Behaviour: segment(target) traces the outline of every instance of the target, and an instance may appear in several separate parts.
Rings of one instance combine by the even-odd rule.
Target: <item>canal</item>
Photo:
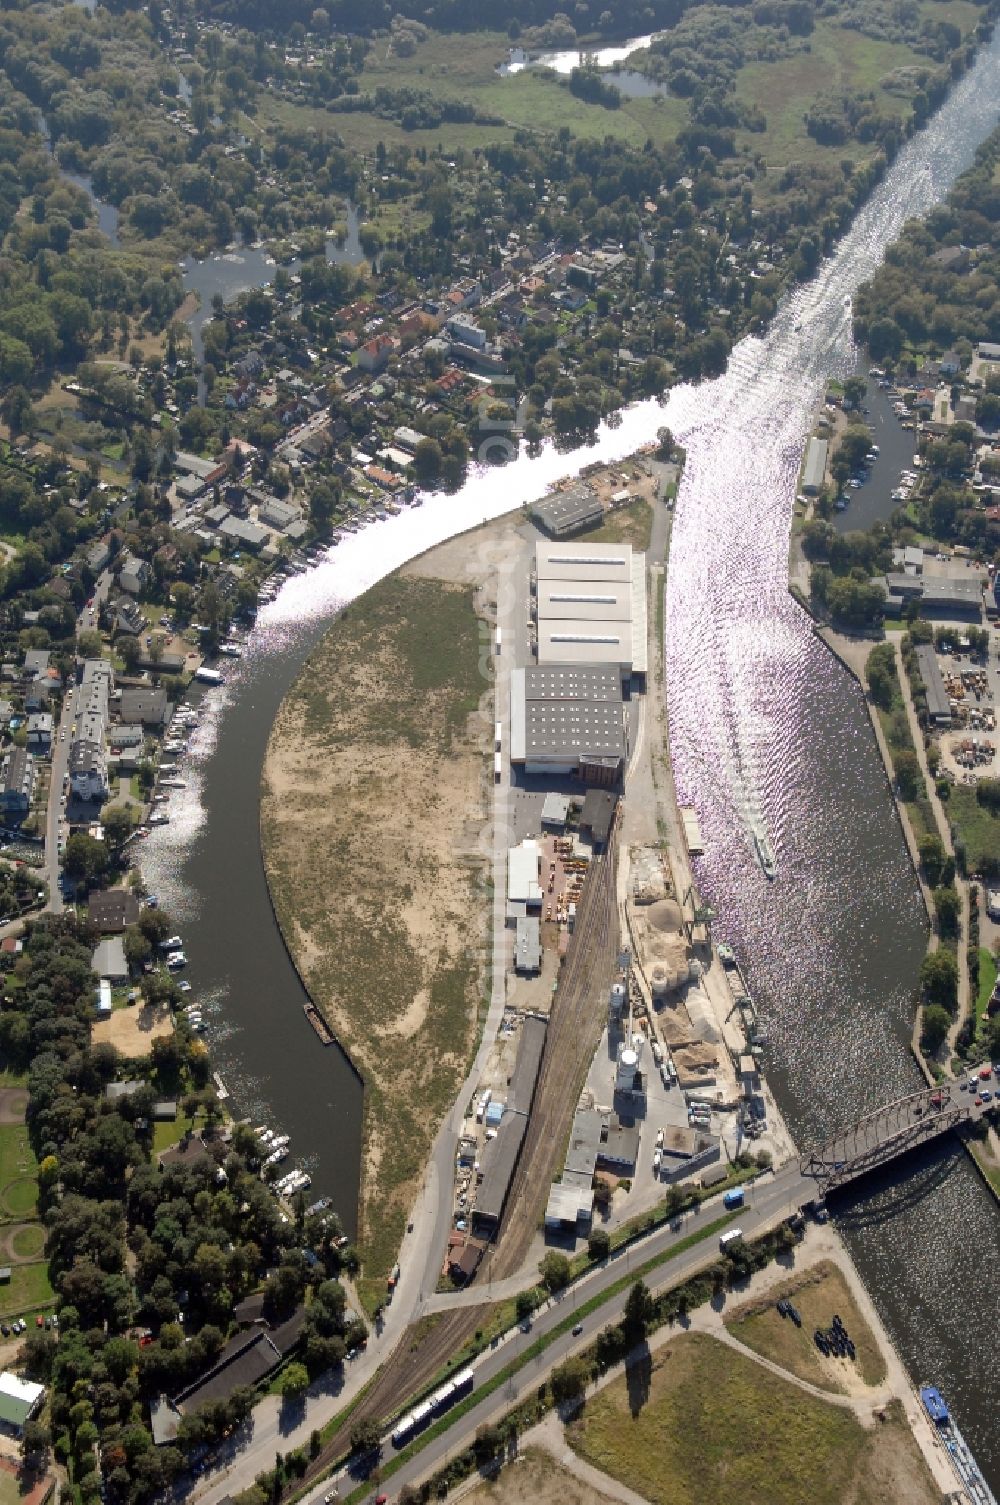
[[[632,408],[594,444],[570,455],[543,454],[476,477],[459,496],[427,498],[423,506],[345,540],[316,570],[294,578],[262,613],[249,651],[223,688],[207,693],[186,789],[171,803],[172,821],[144,844],[144,870],[184,933],[194,985],[206,1004],[212,1053],[239,1110],[291,1133],[293,1153],[313,1169],[315,1194],[329,1192],[351,1227],[357,1192],[361,1093],[339,1052],[321,1047],[303,1018],[301,990],[272,918],[258,844],[258,782],[267,735],[283,694],[339,605],[430,544],[538,495],[554,480],[591,462],[630,454],[668,422],[689,456],[675,514],[666,606],[666,643],[671,746],[680,796],[698,807],[707,848],[699,879],[719,911],[718,932],[739,947],[770,1033],[770,1077],[795,1135],[803,1143],[915,1084],[908,1043],[917,973],[926,938],[923,915],[860,693],[819,642],[785,588],[788,535],[802,447],[823,381],[853,369],[848,300],[907,218],[937,203],[996,121],[1000,87],[1000,41],[993,41],[926,130],[909,144],[817,278],[790,298],[765,338],[741,341],[722,379]],[[915,1176],[878,1183],[873,1194],[844,1203],[842,1222],[851,1249],[914,1378],[939,1382],[989,1475],[1000,1480],[1000,1441],[995,1424],[1000,1287],[995,1278],[1000,1225],[995,1206],[963,1156],[949,1146],[925,1157]],[[749,829],[763,821],[777,853],[778,877],[768,884],[754,858]]]

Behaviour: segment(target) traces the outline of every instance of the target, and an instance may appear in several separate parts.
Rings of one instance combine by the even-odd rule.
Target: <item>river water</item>
[[[720,380],[636,406],[573,455],[544,453],[476,476],[457,497],[439,496],[348,539],[313,572],[295,577],[261,614],[248,652],[221,690],[209,691],[183,790],[171,800],[172,823],[145,842],[143,868],[184,934],[197,996],[205,1000],[212,1054],[241,1112],[283,1126],[314,1174],[315,1191],[330,1192],[350,1228],[357,1194],[361,1093],[340,1053],[320,1046],[303,1018],[301,989],[273,923],[258,848],[258,786],[265,743],[279,700],[338,607],[430,544],[542,494],[553,481],[594,461],[628,455],[668,422],[689,455],[675,514],[666,606],[666,639],[671,746],[680,797],[698,806],[707,849],[698,876],[718,910],[717,933],[734,941],[744,960],[771,1039],[769,1073],[781,1106],[802,1144],[914,1086],[917,1079],[907,1044],[926,924],[859,691],[817,640],[787,592],[786,556],[796,477],[814,403],[826,377],[853,368],[847,297],[877,265],[904,220],[937,202],[996,122],[1000,96],[1000,40],[992,42],[931,124],[910,143],[816,280],[790,297],[766,338],[743,340]],[[941,1384],[990,1477],[1000,1482],[1000,1434],[995,1426],[1000,1289],[995,1273],[1000,1246],[997,1210],[964,1157],[948,1145],[926,1155],[908,1179],[892,1177],[842,1206],[842,1222],[853,1253],[913,1376]],[[768,884],[753,855],[750,829],[761,821],[769,832],[780,871]]]

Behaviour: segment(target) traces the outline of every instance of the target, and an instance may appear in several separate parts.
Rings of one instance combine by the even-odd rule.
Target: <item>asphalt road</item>
[[[64,825],[62,795],[68,767],[71,729],[76,713],[79,689],[73,685],[65,696],[59,724],[53,731],[49,794],[46,820],[44,874],[49,889],[48,912],[59,914],[65,909],[59,883],[60,867],[59,836]],[[93,606],[85,605],[77,617],[77,633],[96,629],[100,604],[105,600],[109,592],[112,578],[110,571],[106,571],[98,578],[92,598]]]
[[[565,1332],[507,1382],[458,1418],[455,1424],[426,1445],[385,1484],[371,1489],[369,1499],[384,1491],[393,1499],[406,1484],[417,1484],[440,1467],[449,1456],[469,1445],[479,1427],[500,1417],[523,1394],[534,1389],[571,1354],[588,1346],[603,1327],[621,1318],[628,1295],[628,1287],[583,1319],[581,1335]],[[535,1315],[530,1333],[516,1328],[474,1363],[475,1389],[483,1387],[536,1341],[566,1320],[574,1310],[657,1256],[665,1253],[722,1213],[721,1197],[615,1255]],[[815,1182],[802,1176],[795,1161],[774,1176],[765,1177],[747,1189],[747,1203],[733,1217],[732,1225],[752,1238],[776,1226],[816,1193]],[[644,1279],[654,1293],[681,1283],[717,1258],[718,1244],[714,1235],[680,1251]],[[308,1505],[318,1505],[335,1489],[344,1497],[359,1484],[344,1469],[315,1488],[307,1498]],[[387,1461],[395,1452],[387,1434],[382,1458]]]

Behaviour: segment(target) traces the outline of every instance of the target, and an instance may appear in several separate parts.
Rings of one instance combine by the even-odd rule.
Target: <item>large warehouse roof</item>
[[[538,614],[548,619],[569,618],[587,618],[628,621],[631,617],[631,584],[596,582],[547,581],[538,583]]]
[[[618,705],[623,701],[620,677],[614,669],[598,665],[560,665],[531,667],[526,670],[514,671],[522,674],[524,698],[529,701],[544,700],[572,700],[605,701]]]
[[[627,544],[612,545],[539,540],[536,545],[536,576],[539,583],[549,580],[594,581],[613,581],[626,585],[631,578],[632,548]]]
[[[609,545],[541,541],[536,544],[536,578],[538,631],[537,654],[539,664],[614,664],[627,674],[645,674],[647,667],[647,615],[645,554],[633,552],[629,544]]]
[[[511,675],[511,760],[516,763],[569,765],[597,759],[622,759],[626,750],[621,687],[617,669],[565,666],[557,668],[514,669]]]
[[[632,630],[630,621],[615,621],[565,618],[540,620],[538,626],[538,663],[605,663],[623,666],[630,671],[632,666]]]

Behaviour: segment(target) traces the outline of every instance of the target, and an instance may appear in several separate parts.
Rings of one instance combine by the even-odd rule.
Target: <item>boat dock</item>
[[[690,856],[699,856],[704,854],[705,849],[701,830],[696,810],[692,807],[679,807],[686,845]]]
[[[920,1399],[938,1437],[946,1451],[961,1488],[961,1499],[967,1499],[971,1505],[998,1505],[995,1496],[983,1477],[975,1459],[940,1392],[933,1385],[920,1386]]]

